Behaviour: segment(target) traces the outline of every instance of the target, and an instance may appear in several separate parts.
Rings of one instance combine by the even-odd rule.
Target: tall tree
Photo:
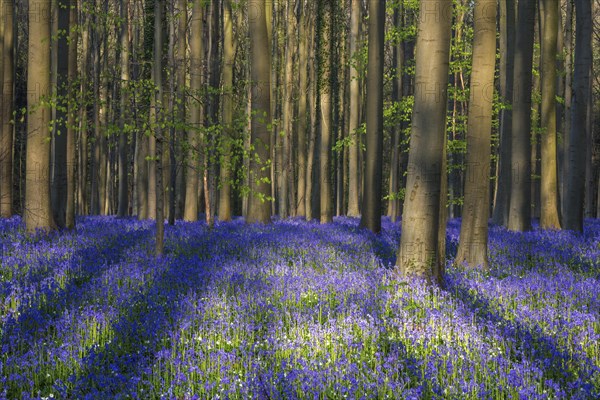
[[[496,49],[496,0],[476,0],[474,8],[474,17],[473,59],[470,86],[470,94],[467,135],[466,174],[464,197],[464,210],[461,227],[459,245],[456,260],[460,263],[465,262],[471,267],[481,266],[488,268],[487,251],[488,225],[489,214],[491,145],[492,110]]]
[[[512,165],[508,229],[515,231],[522,231],[529,230],[531,226],[531,165],[530,161],[531,155],[531,98],[534,31],[536,1],[520,1],[518,5],[518,17],[516,37],[514,69],[513,104],[511,147]]]
[[[307,176],[307,144],[309,133],[307,122],[308,91],[310,87],[308,84],[308,50],[309,43],[307,26],[309,19],[307,16],[308,9],[303,1],[299,9],[300,13],[299,30],[298,60],[299,76],[299,82],[297,128],[296,128],[298,140],[297,145],[297,162],[298,176],[297,195],[296,216],[306,216],[306,202]]]
[[[270,222],[272,203],[270,175],[270,148],[271,144],[270,137],[271,112],[270,105],[271,90],[270,73],[271,67],[266,15],[266,0],[253,0],[248,10],[252,10],[249,16],[251,78],[253,87],[251,99],[252,114],[251,119],[251,140],[252,152],[250,160],[250,194],[247,221],[251,223],[256,222],[266,223]]]
[[[203,118],[203,105],[199,98],[202,87],[203,50],[203,17],[204,11],[203,0],[195,0],[193,4],[191,24],[190,57],[191,61],[190,72],[191,98],[189,106],[190,110],[188,124],[190,127],[188,131],[189,151],[188,149],[186,168],[186,180],[184,220],[189,221],[197,221],[198,217],[198,191],[200,167],[198,152],[200,140],[199,139]]]
[[[52,55],[55,59],[56,73],[55,79],[56,83],[56,93],[57,97],[54,111],[55,115],[53,123],[52,156],[51,172],[52,176],[51,197],[53,216],[56,224],[60,227],[64,227],[66,222],[67,178],[67,115],[66,111],[68,90],[68,43],[69,21],[69,3],[65,0],[57,0],[54,5],[57,9],[58,18],[57,25],[57,37],[52,39],[58,42]]]
[[[128,101],[129,97],[128,93],[129,77],[130,77],[129,68],[129,0],[125,0],[121,2],[121,97],[121,115],[119,139],[119,154],[118,173],[119,177],[118,200],[118,216],[123,217],[127,215],[129,206],[128,199],[128,138],[129,134],[126,126],[126,122],[128,115]]]
[[[320,72],[319,76],[320,80],[319,86],[320,94],[321,123],[320,128],[321,137],[320,144],[320,219],[320,223],[327,223],[332,221],[333,212],[332,162],[331,158],[333,129],[332,108],[332,100],[333,96],[331,83],[333,74],[332,67],[334,44],[332,38],[334,26],[333,21],[333,0],[325,0],[318,3],[319,5],[317,28],[321,35],[319,39],[321,54],[319,66]]]
[[[163,32],[162,22],[163,4],[162,0],[155,0],[154,50],[154,61],[153,66],[154,74],[155,96],[155,128],[154,132],[155,138],[155,155],[154,159],[156,174],[155,180],[156,211],[156,243],[155,252],[157,257],[162,256],[164,247],[164,202],[163,179],[162,168],[163,146],[164,137],[162,130],[162,104],[163,96],[162,70]]]
[[[575,42],[575,67],[573,81],[574,90],[572,108],[573,114],[571,124],[568,154],[568,176],[565,203],[564,228],[581,232],[583,230],[585,181],[585,152],[587,133],[587,113],[592,55],[592,17],[591,2],[587,0],[575,0],[575,7],[576,14],[575,19],[576,24],[575,29],[576,33]]]
[[[565,53],[564,68],[565,72],[564,109],[564,129],[562,147],[562,166],[560,175],[561,179],[560,187],[561,191],[561,214],[563,225],[565,217],[567,213],[566,206],[568,193],[567,188],[569,177],[569,154],[572,120],[573,71],[573,0],[567,0],[566,3],[564,32],[565,36],[564,41]]]
[[[515,0],[500,0],[500,11],[499,26],[500,38],[499,42],[500,50],[500,95],[505,105],[500,113],[500,142],[497,168],[498,172],[497,187],[492,218],[495,224],[507,226],[508,222],[509,198],[512,166],[511,161],[512,118],[514,51],[515,39]]]
[[[539,0],[539,10],[541,21],[541,92],[542,96],[541,104],[541,206],[540,227],[556,229],[560,228],[558,205],[558,176],[557,153],[556,100],[556,92],[557,72],[556,63],[557,55],[558,21],[559,4],[558,0]]]
[[[51,116],[51,110],[48,106],[50,91],[50,13],[45,12],[29,13],[28,58],[27,79],[27,97],[28,113],[26,156],[25,205],[24,218],[27,231],[32,232],[38,229],[47,231],[56,228],[51,211],[49,166],[50,154],[50,134],[49,127]],[[40,0],[39,5],[39,10],[50,10],[50,0]]]
[[[407,196],[404,203],[402,231],[396,264],[398,272],[404,276],[418,276],[429,280],[438,274],[435,270],[444,258],[444,254],[438,254],[438,240],[440,204],[441,172],[443,161],[446,126],[446,108],[452,12],[452,0],[441,0],[431,1],[421,0],[420,5],[416,53],[415,92],[406,189]]]
[[[3,13],[2,20],[3,39],[0,45],[3,49],[3,54],[0,58],[0,63],[2,63],[0,78],[3,77],[2,91],[3,97],[0,101],[0,216],[5,218],[11,216],[13,212],[12,206],[13,200],[13,182],[12,178],[13,162],[13,125],[10,121],[13,119],[14,101],[13,95],[14,93],[14,1],[2,2]]]
[[[288,2],[286,13],[286,31],[285,66],[284,102],[283,119],[283,123],[284,129],[282,138],[282,147],[280,150],[282,154],[281,177],[281,191],[279,194],[279,213],[280,217],[285,218],[289,215],[289,194],[291,185],[289,184],[290,178],[294,178],[291,172],[292,165],[291,154],[291,140],[293,131],[294,113],[294,97],[295,91],[294,61],[296,50],[296,17],[294,9],[294,2]]]
[[[370,0],[369,5],[368,48],[368,57],[366,111],[367,115],[366,150],[366,168],[364,176],[364,190],[361,225],[376,233],[381,230],[382,198],[383,140],[383,79],[385,16],[385,0]]]
[[[73,85],[77,76],[77,60],[78,26],[78,9],[76,0],[69,0],[69,29],[68,52],[68,69],[67,73],[68,91],[68,111],[66,136],[67,134],[66,153],[67,162],[66,167],[67,181],[65,219],[65,227],[72,230],[75,226],[75,184],[76,146],[75,142],[76,128],[76,113],[78,107],[76,103],[76,89]]]
[[[222,152],[220,170],[219,220],[224,221],[230,221],[232,216],[231,193],[232,167],[231,162],[231,144],[233,140],[233,109],[234,105],[233,100],[233,71],[235,54],[233,32],[232,7],[231,0],[225,0],[223,19],[223,42],[223,123]]]
[[[347,214],[350,216],[356,216],[360,215],[359,202],[359,171],[360,167],[359,160],[360,138],[358,131],[360,124],[360,110],[361,100],[360,96],[359,57],[359,43],[361,12],[362,8],[360,0],[352,0],[351,6],[350,29],[350,47],[349,49],[351,57],[350,68],[350,94],[349,127],[348,125],[349,134],[352,138],[349,149],[349,164],[348,209]]]

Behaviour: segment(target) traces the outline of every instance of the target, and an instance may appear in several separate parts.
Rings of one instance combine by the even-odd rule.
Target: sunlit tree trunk
[[[397,271],[403,276],[418,276],[429,280],[439,274],[436,270],[444,255],[438,254],[441,175],[446,129],[446,110],[452,11],[452,0],[439,0],[437,1],[421,1],[417,38],[415,84],[415,92],[406,194],[404,205],[401,240],[396,263]]]
[[[496,0],[476,0],[474,14],[473,60],[470,87],[470,95],[467,134],[466,174],[464,198],[464,209],[462,220],[459,245],[456,259],[458,263],[465,263],[472,268],[479,266],[488,269],[487,253],[490,183],[492,109],[496,48]]]
[[[518,21],[516,37],[514,68],[513,113],[511,144],[512,165],[508,229],[515,231],[525,231],[531,229],[531,143],[530,139],[531,123],[531,104],[533,49],[535,16],[535,1],[520,1],[518,7]]]
[[[2,92],[3,97],[0,101],[0,215],[4,218],[10,217],[13,213],[12,202],[13,204],[13,181],[12,177],[13,163],[13,123],[12,125],[14,105],[14,1],[2,2],[3,13],[2,20],[3,41],[0,45],[3,49],[3,54],[0,60],[2,73],[0,73],[0,77],[3,77]]]
[[[362,8],[360,0],[352,0],[351,6],[350,29],[350,46],[349,51],[352,58],[350,69],[350,97],[349,124],[348,131],[352,139],[350,143],[349,152],[349,168],[348,207],[347,216],[356,216],[360,215],[359,204],[359,173],[360,165],[359,160],[360,138],[357,130],[360,125],[360,107],[361,103],[360,92],[360,86],[358,68],[358,56],[361,13]]]
[[[234,139],[233,121],[233,72],[235,52],[234,48],[233,35],[232,5],[230,0],[225,0],[223,20],[224,41],[223,46],[223,132],[221,149],[222,149],[220,172],[219,221],[230,221],[232,216],[231,193],[232,169],[231,160],[231,144]]]
[[[331,158],[333,129],[332,108],[332,98],[333,98],[331,81],[332,69],[332,56],[334,43],[331,39],[333,27],[332,0],[327,0],[320,4],[321,22],[316,25],[321,26],[321,31],[320,44],[322,44],[319,49],[322,52],[320,62],[320,82],[319,86],[320,94],[321,121],[320,160],[320,223],[326,223],[331,222],[333,217],[333,199],[331,175],[332,175]],[[326,51],[322,48],[326,47]]]
[[[118,196],[118,216],[123,217],[127,215],[129,206],[128,201],[128,137],[129,133],[126,129],[127,118],[129,114],[127,110],[129,106],[128,102],[129,69],[129,17],[128,12],[129,4],[129,0],[121,1],[121,95],[120,112],[121,122],[120,120],[121,131],[119,134],[119,145],[118,180],[119,181]]]
[[[204,8],[202,0],[195,0],[193,4],[191,24],[190,49],[190,83],[192,96],[189,102],[189,108],[190,110],[188,123],[190,127],[188,131],[189,151],[188,149],[186,168],[186,188],[185,192],[186,196],[184,214],[184,220],[189,221],[197,221],[198,217],[198,191],[200,168],[200,161],[198,153],[200,145],[201,128],[203,119],[202,110],[203,105],[200,100],[202,85],[203,53],[203,20]]]
[[[47,231],[56,228],[51,211],[49,166],[50,154],[50,136],[49,127],[51,115],[51,110],[47,103],[50,93],[50,14],[41,12],[37,14],[29,13],[27,88],[28,120],[27,129],[25,199],[24,220],[28,232],[33,232],[39,229]],[[39,4],[40,10],[50,10],[50,0],[40,0]]]
[[[250,194],[247,221],[251,223],[256,222],[266,223],[270,222],[272,205],[270,174],[270,131],[269,126],[271,122],[270,95],[271,91],[270,76],[270,53],[267,30],[266,11],[266,0],[255,0],[253,5],[257,15],[249,18],[250,46],[251,78],[253,87],[251,99],[252,104],[251,139],[252,152],[250,162]]]
[[[556,138],[557,134],[556,125],[556,81],[557,71],[556,67],[557,49],[558,23],[559,2],[555,0],[539,0],[541,23],[541,64],[540,68],[542,101],[541,106],[541,192],[541,205],[540,228],[560,229],[560,225],[558,209],[557,144]]]
[[[294,63],[296,43],[296,18],[294,10],[294,2],[287,4],[287,15],[285,20],[286,30],[285,68],[284,98],[283,121],[284,132],[281,138],[282,146],[280,150],[282,154],[281,177],[281,191],[279,194],[279,213],[280,217],[285,218],[289,216],[289,193],[291,185],[289,181],[294,178],[291,172],[291,155],[290,146],[293,130],[294,108],[294,87],[295,83],[294,68]]]
[[[363,186],[365,192],[363,198],[361,225],[376,233],[381,230],[382,202],[383,139],[383,74],[384,50],[385,0],[373,0],[369,1],[368,50],[367,93],[366,101],[367,113],[366,120],[367,124],[366,141],[366,166]]]

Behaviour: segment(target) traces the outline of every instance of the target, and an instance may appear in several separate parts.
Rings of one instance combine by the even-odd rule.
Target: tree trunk
[[[515,231],[525,231],[531,229],[531,143],[530,139],[531,127],[531,106],[533,47],[535,15],[535,1],[520,1],[518,8],[518,23],[516,36],[513,99],[513,120],[511,142],[512,165],[508,229]]]
[[[224,26],[223,61],[223,132],[221,149],[222,149],[220,172],[219,220],[224,221],[230,221],[232,216],[231,195],[232,169],[231,148],[231,144],[234,139],[233,119],[234,106],[233,101],[233,71],[235,54],[233,40],[233,31],[232,8],[231,0],[225,0],[223,22]]]
[[[0,75],[3,79],[2,92],[3,96],[0,106],[0,215],[1,217],[6,218],[12,216],[13,212],[13,181],[12,177],[13,165],[13,125],[10,121],[13,119],[14,103],[14,13],[14,1],[3,2],[3,41],[0,45],[3,49],[3,54],[0,60],[2,73]]]
[[[415,92],[406,194],[404,205],[401,240],[396,263],[398,272],[404,276],[416,276],[431,280],[440,258],[438,246],[439,242],[440,191],[441,185],[440,176],[443,160],[446,126],[446,109],[452,11],[452,0],[440,0],[436,1],[421,1],[418,29],[416,57]],[[438,10],[435,14],[430,14],[431,9]]]
[[[366,167],[363,186],[365,192],[363,199],[361,226],[365,227],[376,233],[381,231],[382,202],[383,133],[383,74],[384,52],[385,0],[370,0],[369,5],[368,49],[367,94],[366,102],[367,112],[366,153]]]
[[[88,89],[90,53],[90,18],[84,16],[85,12],[84,3],[80,2],[83,18],[83,25],[81,33],[82,37],[82,50],[80,80],[81,78],[80,89],[79,136],[79,149],[78,191],[78,208],[80,213],[84,215],[89,213],[88,194],[88,103],[89,94]]]
[[[204,12],[202,0],[195,0],[193,4],[191,26],[190,56],[191,60],[190,75],[191,79],[190,81],[192,96],[190,103],[189,126],[188,134],[189,148],[187,156],[186,173],[186,195],[184,216],[184,220],[189,221],[198,221],[198,193],[200,166],[198,151],[199,151],[201,130],[203,123],[203,106],[200,100],[202,85],[202,79],[203,57],[204,52],[203,45],[203,16]]]
[[[564,123],[563,144],[562,142],[563,153],[562,157],[563,161],[561,172],[561,214],[563,228],[565,221],[565,215],[567,214],[566,205],[568,194],[567,190],[569,175],[569,157],[572,120],[573,70],[573,0],[566,0],[565,25],[565,83],[564,101],[565,105],[564,110],[565,119]]]
[[[68,85],[68,102],[67,139],[66,147],[67,159],[66,168],[67,180],[65,222],[66,229],[71,229],[75,228],[75,172],[76,148],[75,139],[76,131],[75,127],[76,121],[76,111],[77,109],[74,83],[77,77],[77,53],[78,21],[77,0],[69,0],[69,27],[68,60],[68,75],[67,79]]]
[[[556,132],[556,77],[557,73],[556,64],[558,28],[558,0],[539,0],[539,9],[541,20],[541,64],[540,68],[542,101],[541,106],[541,194],[541,206],[540,227],[544,229],[560,229],[560,224],[558,210],[557,152]]]
[[[591,2],[587,0],[575,0],[576,9],[575,66],[573,81],[573,92],[572,115],[569,144],[568,163],[567,196],[565,200],[564,228],[581,232],[583,231],[583,227],[585,192],[585,159],[587,131],[587,113],[592,55],[592,27]]]
[[[128,12],[129,4],[129,0],[121,1],[121,84],[121,108],[120,112],[121,119],[120,123],[121,131],[119,134],[119,148],[118,177],[119,182],[118,197],[118,217],[125,217],[128,213],[129,206],[128,201],[128,132],[126,128],[126,123],[128,115],[129,99],[128,91],[129,77],[129,17]]]
[[[297,149],[298,171],[297,199],[296,212],[297,216],[306,217],[306,212],[307,162],[307,140],[309,133],[307,126],[307,103],[308,99],[307,92],[311,88],[308,84],[308,46],[309,46],[307,25],[309,20],[307,17],[308,8],[305,6],[300,7],[299,38],[299,54],[298,58],[299,74],[299,91],[298,110],[297,129],[298,145]]]
[[[359,173],[360,165],[359,161],[360,137],[358,131],[360,124],[360,108],[361,104],[359,74],[359,56],[358,52],[359,48],[359,42],[361,15],[362,6],[360,0],[352,0],[351,9],[350,30],[350,47],[349,49],[352,60],[350,71],[350,97],[349,124],[348,131],[352,139],[350,143],[349,154],[349,167],[348,208],[347,215],[355,217],[360,215],[359,202]]]
[[[270,135],[271,113],[270,94],[271,90],[270,79],[270,52],[268,39],[265,0],[259,0],[256,5],[256,16],[249,19],[251,72],[251,78],[253,87],[251,99],[252,105],[251,132],[251,144],[253,151],[250,162],[250,195],[248,207],[248,222],[270,223],[272,203],[270,176]]]
[[[28,118],[27,131],[26,162],[25,203],[24,218],[27,231],[32,233],[39,229],[47,231],[56,228],[51,212],[49,167],[50,153],[50,135],[49,128],[51,113],[50,108],[41,103],[42,99],[47,99],[50,93],[50,14],[30,14],[29,25],[27,89]],[[40,9],[48,10],[50,6],[50,0],[40,0],[39,5]]]
[[[156,184],[155,188],[156,202],[156,241],[155,253],[158,258],[163,255],[164,245],[164,199],[162,166],[163,146],[162,120],[161,103],[163,99],[162,68],[163,56],[162,58],[163,40],[162,17],[163,7],[162,0],[155,0],[154,48],[154,63],[153,68],[154,72],[155,98],[155,144],[155,158],[153,161],[156,171]]]
[[[66,121],[67,115],[66,110],[66,101],[68,93],[68,37],[61,32],[69,32],[69,11],[67,2],[64,0],[57,0],[58,23],[57,28],[60,33],[55,39],[57,42],[57,51],[54,55],[56,56],[56,96],[55,115],[52,145],[53,145],[52,154],[53,155],[51,168],[52,174],[51,198],[54,221],[60,227],[65,227],[67,183],[67,128]]]
[[[506,106],[500,111],[500,137],[497,187],[492,218],[495,224],[507,226],[508,222],[509,199],[512,165],[511,143],[512,135],[512,128],[513,80],[515,33],[515,5],[513,0],[500,0],[500,24],[499,28],[500,34],[500,95]]]
[[[478,266],[488,269],[487,250],[490,188],[489,180],[490,176],[491,150],[492,111],[496,45],[496,0],[478,0],[475,2],[474,15],[473,61],[472,66],[467,134],[466,175],[464,199],[464,207],[456,262],[465,263],[472,268]]]
[[[331,176],[331,159],[333,128],[332,123],[332,87],[331,82],[332,72],[332,56],[334,43],[330,39],[333,29],[332,0],[328,0],[323,3],[319,3],[320,8],[319,13],[321,21],[317,23],[317,28],[321,34],[317,42],[323,45],[327,46],[327,51],[321,54],[320,65],[320,82],[319,86],[320,94],[321,120],[320,161],[320,223],[331,223],[333,216],[333,198]]]
[[[292,179],[291,168],[290,143],[293,131],[294,109],[294,63],[296,43],[296,18],[294,10],[294,3],[288,2],[287,8],[286,25],[286,34],[287,40],[285,54],[285,73],[284,96],[283,124],[284,128],[282,139],[282,148],[280,149],[282,156],[281,174],[279,177],[281,180],[281,191],[279,194],[279,214],[281,218],[287,218],[289,215],[289,193],[291,185],[289,183],[291,177]]]

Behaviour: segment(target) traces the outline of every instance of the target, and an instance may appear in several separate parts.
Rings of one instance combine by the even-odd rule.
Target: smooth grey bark
[[[66,222],[67,178],[67,123],[66,125],[67,114],[65,106],[67,106],[68,84],[68,49],[69,15],[68,2],[65,0],[58,0],[56,5],[58,14],[57,27],[59,34],[53,40],[57,41],[56,47],[57,52],[52,55],[56,57],[56,88],[57,102],[55,108],[55,115],[52,145],[52,162],[51,169],[52,173],[51,198],[54,222],[60,227],[65,227]]]
[[[272,204],[272,198],[270,176],[270,139],[271,107],[270,100],[271,94],[270,73],[271,67],[266,15],[266,0],[255,0],[256,15],[249,17],[251,76],[253,88],[251,102],[252,109],[251,124],[251,147],[253,148],[250,161],[250,196],[248,206],[247,222],[252,223],[256,222],[265,223],[270,223]]]
[[[75,141],[76,129],[76,113],[77,109],[75,87],[71,84],[76,81],[77,73],[78,13],[77,0],[69,0],[69,30],[68,53],[68,69],[67,73],[68,91],[68,105],[66,154],[67,160],[66,171],[67,177],[65,219],[65,228],[70,229],[75,228],[75,186],[76,145]]]
[[[13,125],[10,121],[13,119],[14,103],[14,74],[15,70],[14,65],[14,44],[15,34],[14,30],[15,26],[14,21],[14,1],[2,2],[3,13],[2,28],[2,42],[0,46],[3,50],[3,54],[0,58],[1,69],[0,77],[2,81],[1,86],[2,99],[0,101],[0,217],[7,218],[13,215],[13,211],[13,138]]]
[[[223,135],[221,139],[221,146],[222,152],[221,156],[220,173],[219,216],[219,220],[224,221],[230,221],[232,216],[231,191],[232,169],[231,144],[234,139],[233,121],[233,68],[235,54],[233,32],[232,7],[231,0],[225,0],[223,22],[223,98]]]
[[[189,151],[188,149],[186,168],[186,181],[184,217],[184,221],[198,221],[198,192],[200,168],[200,158],[198,154],[200,145],[201,128],[203,123],[203,106],[200,100],[202,85],[202,79],[203,57],[204,52],[203,45],[203,17],[204,11],[203,0],[195,0],[193,4],[191,24],[190,49],[190,83],[192,96],[191,97],[189,107],[190,111],[188,123],[190,127],[188,131]]]
[[[29,13],[27,88],[28,122],[27,129],[26,162],[25,197],[24,218],[26,230],[32,233],[38,230],[48,231],[56,228],[51,209],[49,165],[50,155],[50,134],[49,127],[51,116],[51,110],[46,103],[50,94],[50,14],[37,14]],[[40,9],[49,10],[50,0],[39,0]]]
[[[496,0],[476,0],[474,8],[474,29],[472,70],[470,84],[470,94],[467,130],[467,145],[464,198],[464,206],[456,262],[465,263],[471,268],[479,267],[488,269],[487,251],[490,187],[491,139],[493,94],[496,48]]]
[[[492,219],[495,224],[507,226],[508,222],[509,198],[511,181],[512,161],[511,149],[512,127],[513,79],[515,35],[515,4],[513,0],[500,0],[500,13],[499,26],[500,38],[499,42],[500,48],[500,95],[507,106],[500,111],[500,136],[497,189],[496,191]]]
[[[396,269],[400,275],[420,277],[429,280],[438,275],[437,269],[444,256],[438,253],[441,179],[446,129],[446,110],[452,11],[452,0],[439,0],[437,1],[421,1],[417,39],[415,81],[415,93],[406,191],[407,195],[404,204],[401,239],[396,262]]]
[[[366,140],[366,164],[363,187],[365,192],[363,198],[362,215],[360,225],[367,228],[376,233],[380,232],[381,228],[382,204],[383,143],[383,80],[384,46],[385,0],[370,0],[369,5],[368,46],[367,95],[366,99],[367,114],[366,121],[367,125]]]
[[[319,10],[321,21],[317,23],[317,28],[321,34],[320,34],[321,54],[319,66],[320,72],[319,76],[320,106],[321,113],[320,124],[319,178],[320,184],[320,222],[325,224],[333,221],[333,197],[332,174],[332,141],[333,133],[332,100],[333,98],[331,80],[332,82],[332,68],[333,48],[334,44],[331,38],[332,32],[334,28],[333,23],[333,11],[332,0],[328,0],[318,4],[321,10]]]
[[[308,46],[309,46],[307,25],[308,21],[307,14],[308,9],[303,4],[300,8],[299,34],[298,55],[299,77],[298,109],[297,126],[297,165],[298,175],[297,192],[296,215],[302,217],[306,217],[307,162],[307,145],[309,132],[307,121],[308,90],[310,90],[308,83]]]
[[[118,165],[118,179],[119,183],[118,192],[118,217],[125,217],[128,213],[129,204],[128,187],[128,133],[126,129],[126,123],[129,114],[127,110],[129,106],[128,101],[129,100],[128,89],[130,75],[129,70],[129,6],[129,0],[121,1],[121,83],[120,87],[121,91],[121,108],[120,112],[121,119],[120,123],[121,131],[119,134],[118,153],[119,158]]]
[[[162,22],[163,5],[162,0],[155,0],[154,48],[154,63],[153,68],[154,72],[155,98],[155,128],[154,132],[155,140],[155,161],[154,159],[156,174],[155,188],[156,204],[156,236],[155,253],[157,257],[162,256],[164,251],[164,199],[162,165],[163,147],[163,143],[164,137],[162,131],[162,108],[161,104],[163,97],[162,70],[162,63],[163,35]]]
[[[556,100],[556,86],[557,70],[556,66],[558,31],[558,21],[559,4],[558,0],[540,0],[539,4],[541,23],[541,63],[540,67],[541,79],[541,148],[541,204],[540,227],[546,229],[560,229],[558,206],[558,174],[557,151]]]
[[[564,128],[562,148],[563,148],[562,160],[563,160],[561,171],[561,214],[563,226],[566,213],[566,198],[568,195],[567,189],[569,176],[569,154],[572,122],[573,68],[573,9],[573,0],[566,0],[565,25],[564,31],[565,35],[564,45],[565,49],[565,62],[564,66],[565,70],[564,113]]]
[[[569,143],[567,188],[565,201],[564,228],[570,230],[582,232],[583,227],[585,192],[585,159],[587,132],[587,124],[588,102],[592,56],[592,16],[591,3],[586,0],[575,0],[576,15],[575,20],[576,24],[575,51],[573,83],[573,89],[572,116]]]
[[[360,138],[358,132],[360,125],[360,106],[361,106],[358,56],[360,31],[361,13],[362,7],[359,0],[352,0],[351,6],[350,29],[350,47],[349,49],[352,60],[350,68],[350,110],[348,132],[352,138],[349,148],[348,206],[347,216],[356,216],[360,215],[359,202],[359,171],[360,167],[359,160]]]
[[[520,1],[518,7],[518,18],[515,49],[513,95],[513,113],[511,141],[512,168],[509,207],[508,229],[515,231],[525,231],[531,229],[531,142],[530,138],[531,128],[531,104],[533,49],[536,1]]]

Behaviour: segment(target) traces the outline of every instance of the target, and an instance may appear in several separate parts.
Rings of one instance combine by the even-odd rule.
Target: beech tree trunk
[[[366,156],[366,167],[364,177],[364,190],[361,225],[376,233],[381,231],[382,202],[383,139],[383,74],[384,50],[385,0],[370,0],[369,5],[369,14],[367,90],[366,105],[367,109]]]
[[[412,132],[409,155],[408,174],[404,206],[401,239],[395,269],[403,276],[415,276],[430,280],[435,276],[439,276],[438,266],[444,255],[438,253],[441,179],[446,129],[446,111],[452,12],[452,0],[422,1],[420,3],[420,13],[417,38],[415,82],[415,95],[412,124]]]
[[[65,220],[65,228],[70,229],[75,228],[75,184],[76,146],[75,139],[76,131],[75,127],[76,123],[76,111],[78,107],[76,100],[75,88],[72,83],[76,81],[77,73],[78,13],[77,0],[69,0],[69,31],[68,54],[68,76],[67,80],[68,84],[68,111],[67,128],[66,132],[67,136],[66,150],[67,160],[66,168],[67,180]]]
[[[572,115],[569,144],[567,189],[565,203],[564,228],[581,232],[583,228],[585,193],[585,179],[586,145],[587,133],[587,124],[588,102],[592,53],[592,23],[591,2],[587,0],[575,0],[576,14],[575,63],[573,82],[573,92]]]
[[[191,24],[190,49],[190,81],[192,97],[190,100],[189,127],[188,134],[189,148],[187,156],[186,171],[186,181],[184,219],[186,221],[198,221],[198,192],[200,168],[200,159],[199,152],[201,131],[203,124],[203,106],[200,100],[202,85],[202,79],[203,57],[204,52],[203,45],[203,17],[204,11],[203,0],[195,0],[193,4]]]
[[[360,215],[359,202],[359,173],[360,165],[359,161],[360,137],[357,130],[360,126],[360,108],[361,106],[358,57],[360,28],[361,14],[362,7],[359,0],[352,0],[351,6],[350,29],[350,47],[349,49],[352,60],[350,68],[350,96],[349,125],[348,130],[349,134],[352,138],[349,149],[349,165],[348,208],[347,215],[356,217]]]
[[[531,229],[531,141],[530,137],[531,131],[531,104],[533,49],[535,17],[535,1],[520,1],[518,7],[518,23],[516,36],[513,99],[513,120],[511,142],[512,165],[508,229],[515,231],[525,231]]]
[[[221,140],[222,144],[221,147],[222,151],[220,169],[219,221],[230,221],[232,216],[231,193],[232,170],[231,151],[231,144],[234,139],[233,119],[234,108],[233,97],[233,72],[235,52],[233,41],[233,30],[232,9],[231,0],[225,0],[223,22],[224,37],[223,50],[223,133]]]
[[[13,162],[13,125],[10,121],[13,119],[14,103],[14,1],[2,2],[3,13],[2,20],[3,41],[0,45],[3,49],[3,54],[0,58],[1,70],[0,77],[3,77],[2,91],[3,97],[0,101],[0,216],[4,218],[12,216],[13,212],[13,182],[12,178]]]
[[[45,102],[50,94],[50,13],[29,13],[29,19],[27,90],[28,119],[27,130],[25,196],[24,218],[27,231],[32,233],[38,230],[48,231],[56,228],[51,211],[49,166],[50,154],[50,128],[51,110]],[[50,10],[50,0],[39,0],[40,10]]]
[[[557,50],[559,1],[555,0],[539,0],[539,11],[541,19],[541,64],[540,68],[541,78],[541,93],[542,97],[541,110],[541,194],[541,204],[540,227],[544,229],[560,229],[558,206],[558,177],[557,148],[556,107],[556,82],[557,70],[556,66]]]
[[[515,5],[514,0],[500,0],[500,17],[499,21],[500,41],[500,95],[507,106],[500,111],[500,137],[497,186],[492,219],[495,224],[507,226],[508,222],[509,199],[512,165],[512,156],[511,152],[512,130],[513,79],[515,35]]]
[[[251,129],[251,144],[253,151],[250,161],[250,193],[247,222],[269,223],[271,218],[272,202],[270,175],[270,137],[271,109],[270,98],[271,94],[270,73],[270,51],[267,30],[266,9],[266,0],[256,0],[256,16],[249,18],[250,45],[251,75],[253,89],[251,99],[252,104]]]
[[[474,14],[473,60],[472,66],[467,134],[466,174],[464,198],[464,207],[456,262],[465,263],[472,268],[479,266],[488,269],[487,253],[490,183],[492,110],[496,47],[496,0],[476,0]]]
[[[129,78],[129,15],[128,11],[129,5],[129,0],[125,0],[121,2],[121,92],[121,108],[120,113],[121,119],[120,123],[121,131],[119,134],[119,151],[118,174],[119,181],[118,196],[118,217],[125,217],[128,213],[129,204],[128,189],[128,138],[129,134],[126,128],[126,121],[128,120],[129,96],[128,92]]]

